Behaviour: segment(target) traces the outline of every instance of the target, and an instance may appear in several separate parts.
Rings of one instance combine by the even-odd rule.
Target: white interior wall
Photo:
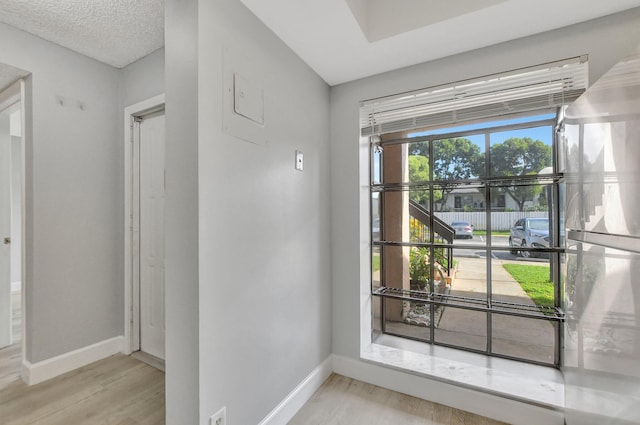
[[[3,24],[0,28],[0,61],[31,72],[26,89],[32,94],[26,106],[28,116],[34,123],[25,136],[27,178],[25,184],[28,211],[25,224],[27,257],[25,281],[26,295],[26,359],[30,362],[37,362],[120,335],[123,329],[122,250],[122,188],[120,175],[122,150],[119,122],[118,70]]]
[[[165,66],[165,49],[161,48],[121,69],[121,77],[120,92],[121,104],[125,107],[151,98],[164,92]]]
[[[227,406],[227,423],[257,424],[331,354],[330,336],[331,328],[329,239],[330,235],[329,126],[329,87],[284,44],[237,0],[200,1],[198,13],[198,76],[199,264],[200,424],[207,424],[209,416],[223,406]],[[231,105],[222,86],[234,70],[264,91],[264,125],[263,129],[246,121],[230,122]],[[237,132],[252,131],[263,144],[250,143],[230,134],[234,125]],[[294,170],[295,150],[304,152],[304,172]]]
[[[370,314],[367,310],[370,284],[369,243],[368,143],[359,140],[359,101],[457,81],[589,53],[590,82],[593,82],[635,45],[640,38],[640,8],[626,12],[558,30],[466,53],[333,87],[331,91],[331,185],[332,225],[331,244],[332,262],[332,306],[333,316],[332,341],[333,353],[355,361],[359,361],[361,347],[369,343]],[[383,384],[394,374],[385,374],[378,382]]]
[[[165,70],[166,98],[166,170],[167,180],[165,204],[165,268],[166,372],[165,381],[166,403],[166,423],[170,425],[199,424],[200,391],[199,386],[199,331],[198,222],[198,40],[198,1],[166,0],[165,5],[165,43],[166,65]]]

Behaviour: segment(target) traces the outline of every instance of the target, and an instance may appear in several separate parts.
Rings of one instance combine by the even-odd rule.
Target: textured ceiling
[[[0,0],[0,21],[85,55],[119,68],[123,67],[156,50],[164,45],[164,0]]]

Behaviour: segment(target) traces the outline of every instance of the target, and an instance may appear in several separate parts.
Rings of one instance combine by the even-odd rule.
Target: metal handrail
[[[409,215],[425,226],[429,227],[433,226],[433,231],[443,239],[452,244],[455,236],[455,230],[444,221],[434,215],[420,204],[410,199],[409,204]],[[450,276],[450,273],[452,261],[452,248],[446,248],[447,252],[447,261],[446,268],[447,276]]]

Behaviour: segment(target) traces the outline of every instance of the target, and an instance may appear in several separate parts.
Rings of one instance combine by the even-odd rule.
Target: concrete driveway
[[[488,244],[485,236],[476,235],[471,239],[455,239],[453,243],[459,246],[459,248],[453,248],[453,254],[454,258],[460,257],[477,258],[484,258],[486,255],[486,250],[474,248],[471,247],[485,246]],[[530,262],[534,264],[537,263],[548,263],[549,260],[544,258],[523,258],[518,255],[514,255],[505,250],[506,251],[492,251],[492,255],[494,259]],[[509,236],[503,235],[491,236],[491,243],[492,247],[509,247]],[[470,248],[464,248],[468,246]]]
[[[493,313],[491,317],[492,333],[491,337],[492,351],[496,353],[548,363],[554,363],[555,324],[545,320],[518,317]],[[479,350],[486,350],[488,313],[446,306],[435,333],[436,341]],[[487,279],[486,260],[482,258],[470,258],[458,258],[458,269],[449,294],[456,296],[487,299]],[[492,299],[502,301],[528,305],[536,305],[502,265],[507,262],[495,258],[492,262]]]

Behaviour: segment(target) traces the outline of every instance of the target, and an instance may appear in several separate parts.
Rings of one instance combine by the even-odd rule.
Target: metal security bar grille
[[[372,283],[374,331],[429,343],[542,365],[559,367],[560,362],[561,324],[564,319],[560,298],[559,273],[564,254],[559,228],[563,175],[557,172],[558,148],[555,134],[558,127],[558,112],[548,114],[530,116],[525,123],[487,123],[483,128],[445,133],[403,137],[401,133],[371,137]],[[536,132],[545,132],[551,159],[535,172],[506,170],[498,166],[497,135]],[[438,174],[446,154],[464,146],[465,140],[478,147],[479,161],[475,172],[463,179],[447,179]],[[545,268],[551,294],[547,296],[547,304],[538,301],[508,275],[504,263]],[[538,220],[541,213],[545,217],[547,234],[543,240],[512,241],[512,231],[496,228],[496,213],[517,216],[510,227],[525,219]],[[483,216],[479,233],[461,240],[452,219],[448,219],[447,208]],[[539,209],[532,214],[522,209],[514,212],[506,198],[509,192],[536,196]],[[415,173],[419,166],[411,165],[416,156],[423,156],[424,174]],[[445,171],[464,165],[454,162],[447,166]],[[448,191],[448,204],[441,196]],[[443,149],[446,144],[454,150]]]
[[[585,90],[588,84],[588,68],[585,56],[570,59],[485,77],[362,102],[360,116],[361,136],[368,136],[438,126],[450,126],[454,124],[532,111],[569,104],[578,98]]]
[[[397,288],[381,287],[374,291],[373,295],[402,300],[419,302],[471,310],[522,317],[555,321],[562,321],[564,317],[562,312],[559,308],[494,300],[491,303],[486,300],[476,298],[441,294],[419,291],[405,290]]]

